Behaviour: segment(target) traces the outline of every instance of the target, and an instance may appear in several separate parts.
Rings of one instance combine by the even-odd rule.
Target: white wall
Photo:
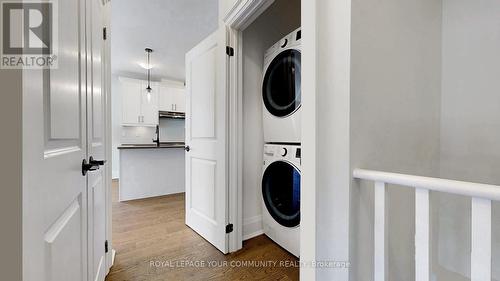
[[[443,0],[442,92],[441,113],[441,159],[440,172],[442,177],[484,183],[500,184],[500,103],[500,2],[496,0],[469,1],[465,0]],[[461,197],[439,196],[436,201],[438,218],[436,222],[435,241],[438,280],[467,280],[470,275],[470,220],[471,210],[470,199]],[[500,220],[500,206],[497,202],[493,209],[493,259],[492,272],[494,280],[500,280],[500,223],[494,223]],[[455,276],[445,279],[444,275],[455,274]]]
[[[264,51],[280,39],[300,26],[300,0],[278,0],[243,32],[243,132],[243,237],[246,239],[262,233],[261,202],[261,187],[263,152],[262,109],[261,87],[263,72]]]
[[[325,1],[317,0],[316,5],[316,30],[308,30],[316,33],[310,36],[315,38],[315,94],[316,122],[308,126],[316,126],[315,140],[309,138],[310,146],[314,140],[315,153],[316,209],[316,255],[315,260],[344,262],[349,261],[349,186],[350,178],[349,155],[349,133],[350,49],[351,1],[343,0],[335,0]],[[348,268],[342,266],[338,267],[321,267],[316,269],[316,280],[346,280],[348,276]],[[303,33],[303,41],[307,41],[308,34]],[[308,148],[304,147],[303,153],[306,154]],[[308,186],[302,186],[303,190],[307,190]]]
[[[438,176],[439,158],[440,87],[441,13],[441,5],[439,1],[431,0],[387,0],[376,2],[353,0],[352,5],[350,122],[351,130],[351,168],[363,168],[432,176]],[[388,244],[388,270],[389,280],[414,280],[414,192],[407,188],[389,187],[387,196]],[[353,181],[351,185],[351,260],[352,264],[351,280],[372,280],[373,272],[373,183]]]
[[[470,1],[466,0],[418,1],[385,0],[374,5],[362,1],[352,0],[351,57],[351,166],[426,175],[463,180],[499,184],[500,146],[500,55],[497,51],[500,47],[500,2],[492,0]],[[431,198],[431,237],[432,277],[436,280],[455,281],[470,280],[470,198],[432,193]],[[389,280],[414,280],[413,249],[414,237],[414,196],[411,190],[391,186],[388,195]],[[373,259],[373,183],[353,181],[351,192],[351,232],[355,238],[351,243],[351,280],[371,280]],[[500,206],[497,202],[493,209],[493,278],[500,279],[500,225],[496,223],[500,215]]]

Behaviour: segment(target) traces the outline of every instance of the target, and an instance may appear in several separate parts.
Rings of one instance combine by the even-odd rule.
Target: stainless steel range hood
[[[159,111],[159,118],[166,118],[181,119],[185,119],[185,113],[178,112],[166,111]]]

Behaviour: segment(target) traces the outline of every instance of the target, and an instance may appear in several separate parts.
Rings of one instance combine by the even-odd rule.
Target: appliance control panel
[[[264,156],[267,158],[274,158],[272,159],[280,158],[292,161],[300,160],[301,158],[301,147],[298,145],[276,144],[266,144],[264,147]]]
[[[300,27],[287,35],[268,49],[265,53],[265,57],[267,57],[277,51],[282,51],[280,50],[291,48],[295,46],[300,44],[301,38],[301,29]]]

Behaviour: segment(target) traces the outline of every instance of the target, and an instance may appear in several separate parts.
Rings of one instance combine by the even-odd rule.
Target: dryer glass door
[[[268,67],[264,78],[262,91],[264,104],[267,110],[273,115],[279,117],[285,117],[296,111],[301,106],[301,53],[297,50],[289,49],[282,52],[277,56],[273,60]]]
[[[300,224],[300,172],[292,165],[286,162],[280,161],[276,161],[269,165],[265,170],[262,182],[262,192],[265,205],[272,217],[280,224],[287,227],[294,227]]]

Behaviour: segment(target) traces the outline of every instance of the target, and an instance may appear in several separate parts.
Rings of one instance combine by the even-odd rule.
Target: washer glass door
[[[289,49],[282,52],[274,58],[268,67],[264,78],[262,91],[264,104],[267,110],[273,115],[279,117],[285,117],[296,111],[301,106],[301,53],[297,50],[293,49]]]
[[[265,205],[272,217],[280,224],[287,227],[294,227],[300,224],[300,171],[289,163],[281,161],[277,161],[270,164],[265,170],[262,181],[262,192]]]

